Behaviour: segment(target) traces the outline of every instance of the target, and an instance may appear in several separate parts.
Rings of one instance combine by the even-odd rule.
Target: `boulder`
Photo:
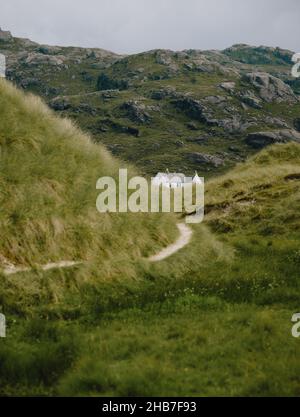
[[[168,66],[173,64],[174,63],[173,58],[174,53],[172,51],[166,50],[158,50],[156,53],[156,63],[161,64],[159,65],[164,65]]]
[[[298,102],[298,100],[290,86],[286,84],[281,80],[267,73],[261,72],[255,72],[244,75],[243,79],[248,82],[254,87],[258,90],[259,96],[266,102],[283,102],[294,103]]]
[[[293,125],[294,123],[294,127],[299,133],[300,131],[300,118],[296,118],[295,120],[294,118]]]
[[[206,109],[200,101],[192,98],[190,97],[183,96],[171,102],[176,109],[183,111],[185,114],[193,119],[203,122],[204,122],[208,121],[205,115],[205,111]]]
[[[288,129],[289,127],[289,125],[284,121],[278,118],[269,116],[267,116],[264,118],[264,122],[270,126],[275,127],[283,128]]]
[[[219,85],[219,87],[220,87],[227,92],[232,93],[235,91],[236,83],[234,82],[224,82]]]
[[[206,136],[200,136],[198,137],[190,137],[186,139],[187,141],[187,142],[199,144],[201,145],[206,143],[207,142],[209,138]]]
[[[199,130],[198,129],[198,125],[197,127],[196,123],[192,122],[188,122],[190,123],[186,123],[188,124],[186,125],[188,129],[195,131]]]
[[[42,54],[44,53],[40,53],[30,52],[26,57],[24,61],[24,63],[28,66],[45,65],[60,66],[64,65],[65,60],[65,56],[61,55],[55,55],[57,56]]]
[[[50,104],[50,106],[53,110],[58,111],[62,111],[67,110],[71,108],[71,104],[67,101],[63,99],[55,99],[57,100],[53,100]]]
[[[147,111],[147,109],[145,105],[134,100],[130,100],[122,104],[121,109],[125,110],[128,117],[132,120],[140,123],[144,123],[148,122],[151,118],[150,114]]]
[[[36,51],[37,53],[41,53],[47,55],[55,55],[61,53],[62,50],[63,49],[57,46],[43,45],[42,45],[38,47]]]
[[[262,109],[262,103],[260,99],[255,96],[252,92],[248,91],[246,93],[242,94],[241,94],[240,98],[242,102],[251,107],[257,109]]]
[[[174,87],[170,87],[170,86],[162,89],[156,90],[152,90],[150,94],[150,98],[157,100],[161,100],[166,98],[169,97],[176,97],[177,95],[176,90]]]
[[[41,85],[41,81],[40,83],[39,79],[32,77],[27,77],[29,78],[24,78],[20,83],[21,87],[25,89],[29,87],[32,87]]]
[[[249,133],[246,138],[246,143],[253,148],[260,149],[272,144],[279,143],[285,143],[293,140],[300,143],[300,133],[294,130],[290,129],[284,129],[282,130],[259,132]]]
[[[216,168],[224,165],[224,160],[219,157],[207,154],[201,153],[195,152],[197,153],[192,153],[188,155],[189,158],[192,162],[202,164],[206,164],[214,166]]]
[[[208,96],[206,97],[205,97],[204,101],[209,104],[214,105],[218,105],[226,102],[226,98],[222,96]]]

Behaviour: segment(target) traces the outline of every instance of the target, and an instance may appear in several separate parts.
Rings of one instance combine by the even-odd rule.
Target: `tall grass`
[[[300,200],[300,144],[279,145],[268,148],[224,176],[212,180],[206,184],[206,215],[204,224],[192,226],[194,233],[191,243],[175,255],[157,264],[150,264],[144,257],[174,239],[176,231],[174,216],[164,215],[99,215],[95,208],[97,178],[102,175],[117,175],[119,163],[111,158],[103,148],[90,143],[89,139],[67,121],[58,119],[36,98],[25,97],[6,82],[0,81],[0,113],[4,123],[0,125],[1,157],[0,178],[1,206],[0,223],[1,229],[0,254],[12,262],[31,265],[62,259],[87,260],[84,265],[65,270],[35,271],[0,277],[0,304],[7,317],[8,336],[0,345],[0,394],[5,395],[263,395],[299,396],[299,341],[291,337],[291,315],[299,311],[299,266],[300,226],[298,213]]]
[[[172,240],[175,233],[175,219],[166,215],[98,214],[95,205],[97,195],[96,182],[100,176],[111,176],[117,179],[120,162],[112,158],[104,148],[95,144],[68,120],[58,118],[36,97],[29,95],[25,96],[6,81],[0,80],[0,113],[1,117],[0,132],[1,159],[0,170],[0,203],[1,207],[0,222],[1,231],[0,254],[15,264],[28,265],[41,264],[62,259],[95,261],[99,266],[103,280],[123,271],[124,275],[134,275],[130,264],[131,260],[144,256]],[[129,166],[129,172],[134,173],[133,169]]]

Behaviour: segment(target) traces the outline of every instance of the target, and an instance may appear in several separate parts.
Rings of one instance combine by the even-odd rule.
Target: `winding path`
[[[38,268],[45,271],[57,268],[65,268],[77,265],[82,264],[82,262],[66,261],[59,261],[61,262],[53,263],[49,263],[44,265],[38,266]],[[4,275],[10,275],[15,274],[19,272],[27,272],[33,269],[29,267],[19,267],[12,264],[9,264],[3,268],[3,271]]]
[[[172,244],[165,248],[155,255],[148,258],[150,262],[158,262],[163,260],[169,257],[174,254],[187,245],[188,245],[191,239],[193,233],[191,228],[184,223],[178,223],[177,226],[179,230],[180,234],[179,238]]]
[[[169,257],[177,252],[184,247],[189,244],[192,236],[192,232],[191,228],[184,223],[178,223],[177,225],[180,235],[178,239],[172,244],[171,244],[156,254],[147,259],[151,262],[158,262],[163,260]],[[82,264],[84,262],[66,261],[60,261],[38,266],[38,268],[45,271],[57,268],[66,268]],[[5,260],[4,261],[4,267],[1,271],[6,275],[11,275],[16,274],[20,272],[27,272],[33,269],[29,267],[16,266]]]

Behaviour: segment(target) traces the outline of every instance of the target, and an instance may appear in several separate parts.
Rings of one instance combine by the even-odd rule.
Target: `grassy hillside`
[[[131,264],[137,259],[143,257],[170,242],[176,234],[173,220],[171,216],[132,214],[116,215],[98,213],[96,209],[96,198],[99,193],[96,189],[96,180],[103,175],[118,178],[118,170],[122,163],[112,158],[104,148],[91,143],[90,138],[81,133],[70,121],[56,117],[37,97],[31,96],[26,97],[5,81],[0,81],[0,111],[1,117],[0,136],[1,154],[0,177],[1,191],[0,196],[1,211],[0,218],[1,228],[0,259],[18,266],[25,266],[65,260],[83,261],[82,271],[90,265],[97,269],[102,280],[111,279],[120,275],[136,277],[135,267]]]
[[[275,131],[279,129],[292,129],[299,124],[298,119],[300,106],[292,92],[299,94],[299,82],[291,74],[293,52],[281,49],[262,46],[236,45],[221,51],[186,50],[182,51],[154,50],[127,56],[123,56],[97,49],[42,45],[12,36],[7,40],[0,41],[0,50],[7,58],[7,77],[21,88],[42,96],[55,111],[76,121],[81,128],[92,135],[94,141],[102,144],[114,155],[136,165],[143,174],[152,175],[167,168],[191,175],[196,170],[207,178],[227,172],[237,164],[258,151],[245,140],[248,134],[255,132]],[[264,73],[265,78],[255,83],[244,77],[249,73]],[[279,89],[267,80],[268,75],[276,76]],[[292,88],[287,94],[288,84]],[[189,104],[185,99],[190,98]]]
[[[35,264],[63,258],[86,259],[86,265],[64,270],[41,271],[37,269],[11,276],[0,275],[0,302],[8,324],[7,338],[0,342],[0,395],[256,395],[300,395],[300,378],[299,341],[291,336],[291,316],[299,310],[299,254],[300,144],[283,144],[268,148],[224,176],[211,180],[206,187],[206,216],[204,224],[193,226],[193,241],[176,255],[157,264],[151,264],[142,257],[175,238],[174,218],[162,216],[100,216],[95,211],[95,181],[101,174],[115,175],[118,165],[102,148],[91,144],[88,139],[68,122],[57,118],[34,97],[25,97],[5,82],[1,82],[1,198],[1,255],[16,263]]]

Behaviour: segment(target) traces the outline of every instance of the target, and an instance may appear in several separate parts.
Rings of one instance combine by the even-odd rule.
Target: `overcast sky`
[[[222,49],[236,43],[244,43],[256,45],[281,46],[300,53],[300,0],[0,0],[0,28],[10,30],[15,36],[26,37],[41,43],[90,47],[98,47],[121,53],[133,53],[158,48],[165,48],[179,50],[192,48],[201,49]]]

